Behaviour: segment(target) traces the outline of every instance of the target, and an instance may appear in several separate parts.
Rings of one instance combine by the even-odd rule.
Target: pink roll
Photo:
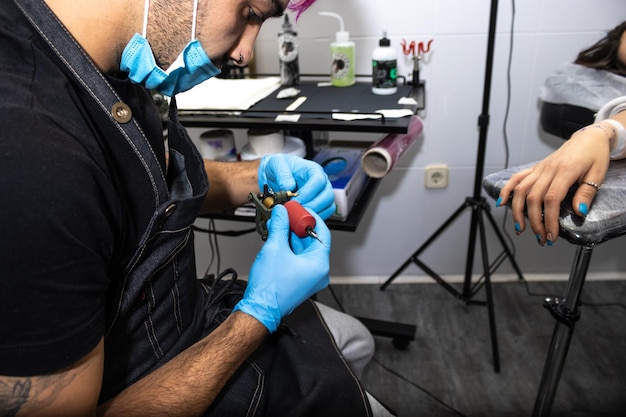
[[[381,178],[391,171],[397,162],[422,133],[423,127],[421,119],[416,116],[412,116],[407,133],[401,134],[389,134],[384,137],[366,149],[361,159],[363,171],[369,176],[373,178]]]

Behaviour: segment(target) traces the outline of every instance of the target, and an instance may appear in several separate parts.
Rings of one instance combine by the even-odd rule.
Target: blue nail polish
[[[535,236],[538,242],[541,242],[541,235],[537,234]]]
[[[587,204],[583,203],[580,203],[579,206],[579,211],[584,215],[582,216],[587,216],[588,212],[588,208]]]
[[[552,246],[553,244],[554,243],[550,240],[547,240],[547,244],[548,246]]]
[[[495,204],[495,207],[500,207],[500,206],[502,202],[502,197],[498,197],[498,198]]]
[[[522,233],[521,232],[521,227],[519,223],[515,223],[515,232],[518,234]]]

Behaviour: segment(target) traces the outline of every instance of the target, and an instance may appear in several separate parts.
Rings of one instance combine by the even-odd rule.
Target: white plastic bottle
[[[397,53],[395,49],[390,47],[390,41],[387,37],[387,33],[385,29],[382,37],[379,41],[379,47],[372,52],[372,93],[379,95],[390,95],[397,93]]]
[[[328,12],[319,12],[320,15],[333,17],[339,20],[340,27],[340,31],[336,32],[336,41],[331,43],[330,47],[331,51],[331,85],[339,87],[345,87],[355,85],[355,43],[349,40],[349,32],[345,31],[343,18],[339,14]]]

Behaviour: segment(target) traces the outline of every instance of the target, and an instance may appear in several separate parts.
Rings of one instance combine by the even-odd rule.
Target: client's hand
[[[311,237],[300,238],[290,231],[288,214],[284,206],[278,205],[272,209],[272,215],[268,223],[269,236],[253,264],[248,279],[248,285],[242,300],[235,306],[234,310],[240,310],[258,319],[272,332],[276,330],[282,318],[288,315],[299,305],[311,296],[326,287],[329,282],[329,257],[331,237],[329,229],[317,214],[313,213],[317,223],[315,230],[323,243]],[[298,253],[294,253],[290,246],[290,239],[298,239]]]
[[[573,198],[572,204],[576,213],[581,216],[586,216],[599,186],[604,181],[609,164],[610,147],[606,132],[592,125],[578,131],[558,149],[536,165],[513,175],[501,191],[496,206],[507,204],[512,193],[512,216],[515,223],[515,230],[518,235],[525,230],[524,208],[526,208],[530,226],[540,244],[552,245],[559,235],[559,220],[560,206],[570,188],[576,183],[581,183]]]
[[[293,199],[315,212],[323,219],[327,219],[335,212],[334,193],[330,182],[322,167],[315,162],[291,155],[279,154],[273,154],[262,157],[258,172],[259,189],[263,191],[263,187],[266,183],[273,191],[297,191],[298,196]]]

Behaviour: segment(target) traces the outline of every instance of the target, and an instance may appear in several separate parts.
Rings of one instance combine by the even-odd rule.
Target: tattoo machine
[[[314,228],[316,224],[315,218],[301,205],[297,202],[290,199],[298,194],[290,191],[279,191],[275,193],[269,190],[267,183],[264,187],[263,192],[258,194],[250,193],[248,199],[255,205],[256,211],[256,216],[255,221],[257,231],[265,242],[269,233],[267,227],[267,221],[271,216],[272,209],[278,204],[283,204],[288,212],[291,230],[299,237],[303,237],[310,236],[323,243],[315,232]]]

